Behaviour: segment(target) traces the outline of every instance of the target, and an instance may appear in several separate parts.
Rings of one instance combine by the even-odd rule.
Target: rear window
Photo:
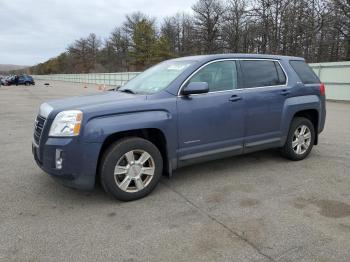
[[[259,87],[279,85],[284,85],[286,82],[286,77],[281,67],[278,62],[272,61],[268,61],[260,60],[262,61],[252,60],[246,60],[241,62],[244,78],[244,84],[245,88]]]
[[[296,61],[297,60],[293,61],[290,61],[290,64],[297,74],[302,82],[302,83],[307,84],[316,84],[320,83],[320,81],[316,74],[314,72],[307,64],[305,61],[300,61],[302,60]]]

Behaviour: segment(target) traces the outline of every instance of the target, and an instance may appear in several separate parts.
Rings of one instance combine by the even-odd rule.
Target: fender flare
[[[162,110],[154,110],[150,111],[141,111],[124,113],[102,116],[92,118],[88,120],[84,126],[84,129],[81,135],[85,143],[98,143],[102,145],[106,140],[107,138],[120,132],[135,131],[147,129],[158,129],[164,136],[166,145],[165,145],[168,167],[167,173],[171,176],[172,170],[176,169],[177,164],[176,160],[177,136],[177,131],[176,124],[172,116],[169,112]]]
[[[305,96],[302,96],[294,97],[286,99],[283,110],[282,117],[281,128],[282,134],[284,134],[281,141],[281,145],[285,144],[290,127],[292,121],[294,117],[298,112],[306,110],[316,110],[318,113],[318,118],[320,117],[321,105],[319,97],[315,95],[309,95]],[[316,142],[317,140],[318,132],[319,131],[315,130],[316,138]]]

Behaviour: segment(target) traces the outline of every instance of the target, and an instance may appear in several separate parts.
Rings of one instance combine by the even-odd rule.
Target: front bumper
[[[87,143],[81,142],[76,138],[48,138],[45,143],[43,143],[38,146],[32,143],[32,151],[37,165],[44,171],[63,184],[77,189],[90,190],[94,188],[99,154],[101,147],[101,143]],[[62,164],[62,169],[56,168],[56,154],[57,150],[61,150]]]

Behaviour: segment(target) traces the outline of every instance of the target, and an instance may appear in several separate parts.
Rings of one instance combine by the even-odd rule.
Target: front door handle
[[[280,94],[285,96],[291,93],[290,92],[290,91],[286,89],[285,89],[281,91]]]
[[[232,95],[229,99],[229,101],[234,102],[241,100],[242,100],[242,97],[241,97],[237,95]]]

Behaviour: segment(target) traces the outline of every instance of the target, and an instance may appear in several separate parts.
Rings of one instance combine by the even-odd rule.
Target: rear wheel
[[[297,117],[293,119],[291,124],[286,143],[285,144],[281,151],[283,156],[289,159],[294,161],[301,160],[308,156],[313,146],[315,138],[315,132],[314,127],[310,120],[306,118],[302,117]]]
[[[101,183],[106,192],[118,199],[124,201],[129,201],[141,198],[149,194],[157,185],[161,176],[163,167],[163,162],[161,154],[156,146],[149,141],[138,137],[132,137],[123,139],[111,145],[105,153],[102,159],[100,171]]]

